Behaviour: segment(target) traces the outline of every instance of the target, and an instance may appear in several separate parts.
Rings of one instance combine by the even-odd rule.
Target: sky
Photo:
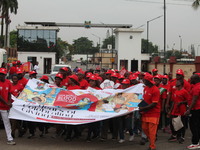
[[[141,25],[144,30],[141,37],[146,39],[147,35],[146,28],[147,21],[157,17],[164,14],[163,5],[163,0],[18,0],[19,6],[17,15],[11,14],[11,21],[10,30],[16,30],[16,26],[20,25],[24,25],[24,22],[29,21],[34,22],[43,22],[72,23],[83,23],[86,21],[91,21],[91,23],[118,24],[132,24],[133,28],[137,28]],[[200,46],[200,7],[198,10],[194,10],[191,6],[193,0],[166,0],[167,2],[166,15],[167,13],[167,49],[180,49],[180,42],[182,38],[182,49],[188,50],[192,43],[197,50]],[[80,37],[87,37],[94,42],[95,46],[98,42],[100,37],[101,42],[106,38],[106,34],[108,29],[98,28],[93,28],[87,29],[83,28],[61,27],[58,35],[62,40],[66,41],[72,45],[74,39],[78,39]],[[149,23],[149,40],[154,44],[158,45],[159,49],[163,49],[164,41],[164,16]]]

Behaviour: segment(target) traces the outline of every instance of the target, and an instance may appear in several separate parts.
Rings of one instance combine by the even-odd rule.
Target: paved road
[[[97,139],[89,143],[85,141],[85,135],[78,139],[74,139],[74,140],[70,142],[66,142],[64,141],[64,137],[52,138],[55,132],[55,128],[51,128],[50,132],[43,137],[39,137],[39,133],[38,131],[36,135],[37,136],[32,139],[27,138],[28,134],[21,138],[18,137],[14,139],[17,143],[17,145],[7,145],[6,143],[6,139],[5,132],[2,128],[0,131],[0,150],[114,150],[112,149],[119,150],[147,150],[148,144],[148,143],[144,146],[139,145],[140,136],[136,136],[133,142],[129,142],[128,140],[124,143],[121,144],[116,141],[114,141],[110,139],[104,142],[99,141],[99,139]],[[186,136],[186,140],[184,144],[174,143],[168,143],[167,140],[168,139],[170,135],[167,133],[163,133],[159,130],[157,145],[157,150],[186,150],[186,146],[190,144],[191,134],[190,136],[190,132],[188,129]],[[128,138],[128,135],[125,136]],[[83,133],[86,134],[86,132]]]

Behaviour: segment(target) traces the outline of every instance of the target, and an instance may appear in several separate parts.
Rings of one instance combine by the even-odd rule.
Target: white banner
[[[99,121],[119,116],[128,114],[138,109],[138,103],[141,101],[143,92],[143,84],[139,84],[124,90],[104,89],[106,90],[97,90],[90,88],[86,90],[78,90],[68,91],[64,89],[56,87],[52,85],[46,84],[38,80],[29,80],[29,81],[25,88],[22,92],[17,99],[14,100],[13,107],[11,108],[9,118],[23,120],[39,122],[53,123],[66,124],[73,124],[75,125]]]

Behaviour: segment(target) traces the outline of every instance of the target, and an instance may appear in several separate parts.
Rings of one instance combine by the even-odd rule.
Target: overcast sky
[[[48,21],[62,23],[84,23],[84,21],[90,21],[93,23],[118,24],[132,24],[136,28],[144,24],[143,28],[145,29],[141,37],[146,38],[146,25],[147,21],[164,14],[163,13],[163,0],[18,0],[19,6],[17,15],[11,15],[11,30],[16,29],[17,24],[24,25],[24,21]],[[167,4],[167,44],[169,49],[171,49],[175,43],[174,49],[180,49],[180,41],[179,34],[182,38],[183,44],[183,48],[187,50],[191,44],[196,44],[196,49],[200,43],[200,10],[194,10],[191,6],[193,0],[165,0],[169,3],[174,3],[172,4]],[[87,37],[91,40],[93,40],[95,45],[98,41],[98,38],[91,34],[101,37],[101,42],[106,36],[107,29],[95,28],[88,29],[82,28],[67,28],[60,28],[60,31],[58,35],[63,40],[72,43],[73,39],[76,39],[80,37]],[[149,40],[158,45],[160,49],[163,49],[163,34],[164,18],[162,17],[151,22],[149,28]]]

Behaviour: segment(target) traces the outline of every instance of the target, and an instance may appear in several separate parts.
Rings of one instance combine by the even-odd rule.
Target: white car
[[[51,74],[57,74],[59,72],[60,68],[67,67],[69,67],[71,70],[71,66],[70,65],[60,64],[56,64],[55,66],[54,64],[53,70],[52,68]]]

